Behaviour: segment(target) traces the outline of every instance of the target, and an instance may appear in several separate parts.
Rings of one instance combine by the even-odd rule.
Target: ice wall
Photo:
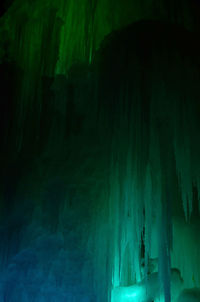
[[[186,288],[194,285],[194,280],[199,285],[199,241],[195,234],[195,229],[199,228],[198,194],[193,193],[198,189],[200,171],[198,155],[199,151],[199,93],[198,89],[199,77],[199,64],[198,51],[195,47],[195,37],[179,28],[160,23],[140,22],[106,39],[97,57],[97,64],[99,68],[99,83],[100,130],[104,134],[103,139],[108,143],[109,172],[107,176],[108,192],[105,198],[105,204],[108,222],[107,233],[110,251],[108,265],[113,288],[121,286],[130,286],[139,282],[149,274],[149,263],[152,258],[158,257],[158,267],[159,277],[166,302],[171,300],[170,281],[170,271],[171,265],[180,271]],[[177,228],[180,220],[184,221],[184,228]],[[187,234],[187,228],[191,228],[191,234]]]
[[[15,64],[19,70],[20,77],[17,72],[17,89],[16,93],[17,112],[13,115],[14,124],[16,125],[15,130],[11,132],[12,137],[16,137],[14,144],[14,149],[20,150],[23,146],[23,141],[28,139],[24,129],[29,128],[32,132],[32,137],[39,137],[40,122],[43,118],[43,93],[47,88],[51,86],[51,79],[56,75],[62,75],[66,76],[73,64],[89,64],[94,56],[95,52],[106,35],[113,31],[126,26],[131,23],[142,19],[157,20],[164,20],[174,24],[179,24],[193,31],[197,30],[199,26],[199,19],[197,15],[198,7],[196,0],[173,1],[156,1],[158,0],[134,1],[129,0],[125,3],[120,0],[115,1],[109,0],[80,0],[75,2],[71,0],[66,1],[62,0],[57,1],[51,0],[40,1],[16,0],[11,3],[9,8],[1,18],[0,59],[4,61]],[[33,113],[36,116],[34,124],[30,117]],[[31,120],[31,124],[27,122]]]
[[[164,20],[183,25],[185,27],[194,29],[198,23],[195,17],[195,10],[197,7],[196,0],[192,1],[160,1],[152,0],[142,1],[134,1],[129,0],[125,3],[120,0],[115,1],[95,0],[78,0],[75,2],[71,0],[59,0],[31,1],[15,0],[10,6],[7,12],[3,15],[2,22],[4,33],[8,34],[1,39],[8,40],[10,44],[10,56],[15,58],[20,66],[34,70],[38,69],[48,76],[55,72],[65,74],[68,69],[74,61],[90,62],[94,52],[98,48],[104,36],[115,30],[125,26],[133,22],[143,19]]]
[[[107,1],[103,0],[95,1],[29,1],[15,0],[1,20],[1,70],[5,75],[1,85],[1,135],[2,139],[1,156],[1,243],[0,248],[1,262],[0,297],[4,302],[23,301],[66,301],[111,301],[112,288],[133,286],[144,281],[153,270],[159,271],[159,281],[166,301],[170,301],[170,265],[179,270],[184,280],[184,287],[199,287],[199,251],[198,226],[199,174],[199,49],[196,43],[199,21],[195,1]],[[164,22],[140,22],[110,34],[104,41],[104,36],[141,19],[164,20]],[[158,268],[150,266],[158,258]]]

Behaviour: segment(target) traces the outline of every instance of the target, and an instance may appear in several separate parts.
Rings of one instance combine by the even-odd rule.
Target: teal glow
[[[137,293],[133,292],[135,293],[125,295],[128,297],[126,298],[132,298],[137,296]]]
[[[132,285],[134,286],[121,287],[117,287],[112,290],[112,302],[129,302],[133,301],[135,302],[145,300],[145,289],[143,286],[137,285]]]

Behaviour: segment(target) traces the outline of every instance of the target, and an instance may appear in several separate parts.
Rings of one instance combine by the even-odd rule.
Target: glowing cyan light
[[[126,293],[126,297],[129,298],[133,298],[137,296],[138,294],[134,292],[135,293],[127,294]]]
[[[145,296],[145,292],[142,287],[139,286],[135,284],[136,285],[125,287],[117,287],[113,289],[112,294],[112,302],[130,302],[135,301],[133,302],[141,301]]]

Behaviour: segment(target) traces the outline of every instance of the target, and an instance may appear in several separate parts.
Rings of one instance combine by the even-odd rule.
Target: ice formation
[[[192,59],[189,55],[192,48],[186,48],[185,43],[187,34],[178,28],[169,32],[169,27],[164,24],[157,25],[144,22],[139,22],[124,31],[115,34],[105,41],[99,55],[100,75],[99,93],[102,131],[107,132],[104,138],[108,145],[108,157],[110,157],[110,170],[108,174],[109,189],[105,197],[109,227],[108,240],[110,254],[110,276],[114,289],[140,283],[144,272],[148,273],[148,263],[151,258],[158,257],[159,279],[163,287],[164,301],[171,301],[172,297],[170,270],[172,265],[184,275],[184,287],[190,287],[196,281],[199,286],[199,244],[199,240],[194,231],[199,228],[198,199],[195,193],[200,173],[198,163],[199,137],[198,129],[199,117],[199,110],[198,73]],[[187,229],[191,229],[193,236],[186,235]],[[181,220],[185,226],[181,228],[179,224]],[[189,40],[192,46],[192,41],[188,34]],[[145,262],[145,270],[141,267]],[[193,201],[195,205],[195,211],[193,207]],[[162,41],[161,35],[165,37]]]
[[[2,93],[0,119],[1,148],[0,229],[0,301],[7,302],[149,302],[153,301],[194,302],[199,300],[200,277],[200,192],[200,136],[200,90],[200,49],[196,42],[199,36],[200,27],[197,0],[170,1],[74,0],[14,0],[1,19],[0,52],[1,70],[5,75],[0,83]]]
[[[164,297],[162,288],[162,284],[160,283],[159,276],[157,272],[156,272],[149,275],[142,281],[134,285],[125,287],[117,287],[112,290],[112,297],[111,301],[114,302],[135,302],[133,301],[141,302],[160,301],[164,301]],[[171,301],[176,301],[177,298],[183,286],[183,281],[178,270],[172,269],[174,270],[171,270],[170,280],[171,284]]]
[[[200,289],[198,288],[193,288],[189,289],[186,289],[181,292],[179,296],[177,301],[180,302],[199,302],[200,300]]]

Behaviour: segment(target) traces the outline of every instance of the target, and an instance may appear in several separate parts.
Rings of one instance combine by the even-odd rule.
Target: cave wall
[[[131,285],[142,280],[148,272],[151,259],[158,258],[158,268],[166,302],[170,299],[170,266],[178,268],[185,283],[184,288],[200,287],[199,258],[199,171],[199,52],[198,40],[199,28],[199,1],[104,1],[30,1],[14,0],[7,8],[0,19],[1,29],[1,117],[1,204],[0,229],[2,241],[0,246],[1,266],[0,293],[2,301],[110,301],[113,287]]]

